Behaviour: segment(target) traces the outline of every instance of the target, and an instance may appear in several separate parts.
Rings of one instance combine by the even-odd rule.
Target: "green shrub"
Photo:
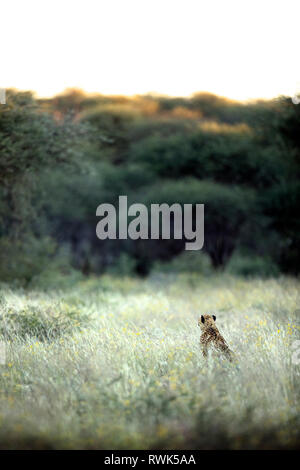
[[[172,273],[199,273],[207,275],[211,274],[212,272],[211,264],[209,258],[206,254],[202,252],[197,252],[185,251],[168,262],[163,262],[157,261],[154,265],[152,269],[153,272]]]
[[[26,285],[37,275],[43,271],[47,266],[51,257],[54,253],[56,246],[55,242],[48,237],[38,239],[32,236],[27,236],[20,240],[13,240],[6,237],[0,239],[0,280],[4,282],[8,282],[20,285]]]
[[[277,265],[271,260],[269,258],[256,256],[248,256],[236,254],[232,258],[229,263],[227,267],[227,271],[232,274],[246,276],[273,277],[279,275],[279,269]]]
[[[68,246],[62,246],[55,255],[40,272],[33,276],[29,284],[30,288],[42,290],[55,289],[59,286],[60,289],[67,289],[73,287],[77,283],[83,280],[84,276],[82,272],[73,268],[71,264],[71,254]]]
[[[136,266],[136,260],[132,257],[126,253],[121,253],[114,264],[107,269],[108,274],[118,275],[123,276],[127,276],[131,275],[135,272]]]
[[[68,265],[67,264],[63,270],[56,267],[56,259],[51,265],[39,274],[32,279],[30,283],[30,288],[32,288],[46,291],[47,290],[55,289],[59,286],[60,289],[67,289],[72,287],[76,284],[84,279],[84,276],[81,271],[75,269]]]
[[[7,340],[18,338],[25,339],[29,337],[33,337],[39,340],[52,340],[63,335],[71,333],[74,329],[78,329],[87,321],[87,317],[82,315],[78,307],[65,305],[61,307],[46,308],[29,306],[18,311],[11,308],[5,309],[0,317],[0,334]]]

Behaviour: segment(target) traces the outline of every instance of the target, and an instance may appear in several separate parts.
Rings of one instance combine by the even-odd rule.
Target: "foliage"
[[[279,275],[279,270],[278,266],[271,260],[264,256],[264,257],[245,255],[235,253],[232,258],[229,262],[227,268],[227,272],[237,276],[255,277],[259,276],[263,278],[268,277],[275,277]]]
[[[29,340],[36,339],[40,341],[53,340],[62,336],[69,334],[78,328],[86,320],[78,309],[60,309],[56,307],[50,307],[45,310],[38,307],[30,306],[32,307],[16,311],[9,309],[2,314],[0,320],[0,335],[7,340],[12,340],[16,337],[19,339]]]
[[[255,210],[256,196],[251,190],[243,189],[237,186],[230,187],[209,181],[200,181],[194,178],[182,179],[177,182],[169,180],[150,188],[145,194],[143,201],[150,211],[150,204],[161,203],[161,201],[170,205],[175,203],[184,204],[197,204],[199,200],[205,205],[204,250],[208,253],[215,268],[223,267],[230,258],[236,246],[241,229],[246,220],[251,218]],[[178,240],[168,241],[168,247],[176,244],[178,252],[184,249],[183,243],[178,244]],[[152,248],[149,254],[149,261],[155,259],[155,252],[153,248],[154,243],[152,241]],[[165,252],[161,258],[165,258]],[[159,249],[162,243],[159,243]],[[146,253],[146,246],[144,250]]]
[[[86,137],[86,128],[73,123],[72,118],[66,116],[60,120],[56,120],[53,114],[45,112],[39,108],[31,93],[20,94],[10,91],[7,95],[7,105],[0,107],[0,181],[2,188],[1,198],[5,199],[7,208],[6,212],[7,220],[0,221],[3,228],[7,234],[12,233],[16,239],[23,230],[27,230],[31,223],[34,212],[34,207],[31,203],[30,196],[40,170],[49,167],[54,168],[58,164],[68,164],[78,162],[82,155],[80,150]]]
[[[149,274],[155,261],[169,261],[182,253],[185,244],[177,240],[138,241],[124,240],[98,240],[95,235],[96,209],[102,201],[117,205],[119,195],[127,195],[130,203],[137,202],[152,203],[184,202],[205,203],[205,251],[209,254],[213,268],[224,269],[237,249],[251,255],[255,260],[263,256],[282,271],[294,274],[299,273],[300,255],[298,212],[299,198],[299,108],[288,98],[244,104],[206,93],[198,93],[189,98],[150,95],[134,97],[87,95],[80,90],[71,89],[52,99],[37,100],[30,92],[7,91],[7,104],[0,108],[0,244],[3,248],[0,279],[9,282],[13,280],[27,284],[36,280],[47,283],[46,267],[48,262],[50,284],[57,273],[63,279],[61,268],[57,268],[62,250],[67,250],[69,254],[65,265],[77,276],[103,273],[108,270]],[[249,270],[261,272],[260,263],[254,262]],[[45,248],[42,254],[37,247],[44,243]]]
[[[13,284],[27,285],[32,279],[32,278],[48,268],[49,258],[55,253],[56,245],[53,239],[47,237],[39,238],[35,238],[31,236],[27,236],[21,240],[11,239],[7,237],[2,237],[0,240],[0,279]]]

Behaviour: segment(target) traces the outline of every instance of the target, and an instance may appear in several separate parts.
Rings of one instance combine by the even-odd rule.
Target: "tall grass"
[[[104,277],[77,283],[74,287],[62,290],[34,291],[11,289],[7,286],[1,288],[0,321],[1,340],[6,343],[6,361],[0,368],[0,448],[191,448],[295,448],[299,444],[300,412],[300,366],[292,363],[292,342],[300,338],[300,333],[296,310],[299,305],[299,281],[291,278],[279,278],[275,280],[245,280],[228,276],[203,277],[196,275],[156,275],[145,281],[129,278]],[[197,320],[200,313],[216,313],[218,327],[237,356],[237,363],[231,364],[211,353],[207,362],[201,356]]]

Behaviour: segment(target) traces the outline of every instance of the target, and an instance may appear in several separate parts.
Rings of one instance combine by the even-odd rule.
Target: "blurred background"
[[[197,272],[209,275],[219,270],[245,276],[275,276],[281,273],[298,275],[300,260],[300,236],[298,210],[300,199],[299,167],[300,149],[300,107],[292,97],[298,93],[299,63],[297,56],[298,32],[291,21],[299,9],[296,2],[227,2],[169,2],[119,2],[43,2],[30,1],[25,3],[14,0],[6,7],[6,14],[0,34],[7,46],[3,51],[2,63],[10,64],[1,70],[0,85],[6,88],[6,105],[0,105],[0,281],[25,285],[40,286],[107,272],[122,275],[146,276],[154,272]],[[104,201],[118,206],[118,195],[128,195],[128,203],[205,203],[205,241],[203,251],[186,253],[183,240],[112,240],[100,241],[96,236],[96,207]],[[8,20],[14,15],[16,28],[12,29]]]
[[[244,104],[207,93],[197,93],[188,98],[143,95],[132,97],[120,96],[88,95],[79,90],[71,89],[50,99],[35,99],[32,93],[7,90],[7,104],[0,107],[0,164],[1,186],[0,213],[0,280],[7,282],[51,282],[65,276],[84,276],[108,271],[126,275],[133,274],[145,276],[154,270],[167,271],[194,271],[208,274],[218,270],[227,270],[235,274],[269,276],[283,273],[298,274],[300,259],[300,236],[298,210],[300,192],[299,175],[300,144],[299,139],[300,108],[287,97]],[[99,240],[96,236],[96,207],[103,202],[111,203],[118,207],[118,195],[127,195],[129,204],[139,202],[148,206],[152,203],[205,203],[205,241],[203,251],[186,252],[182,240]]]

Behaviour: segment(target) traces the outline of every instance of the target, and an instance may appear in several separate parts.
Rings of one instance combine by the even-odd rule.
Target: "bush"
[[[29,337],[34,337],[41,341],[48,340],[52,340],[66,334],[70,334],[73,330],[81,327],[83,323],[87,323],[87,317],[82,315],[79,309],[75,307],[64,306],[63,308],[57,307],[48,308],[36,307],[27,307],[19,311],[14,310],[10,308],[3,312],[0,317],[0,334],[7,340],[18,338],[25,339]]]
[[[10,282],[21,285],[27,285],[32,279],[43,271],[48,265],[50,258],[55,253],[56,245],[52,238],[46,237],[39,239],[29,235],[20,240],[12,240],[6,237],[0,239],[0,280],[4,282]]]
[[[158,261],[154,263],[152,270],[154,272],[161,273],[198,273],[208,275],[212,273],[212,269],[211,264],[209,258],[205,253],[201,252],[196,254],[190,251],[185,251],[171,260],[170,262],[162,262]]]
[[[61,260],[57,257],[46,269],[39,274],[33,277],[29,285],[31,289],[32,288],[42,290],[44,291],[54,289],[64,289],[71,288],[79,282],[83,280],[84,276],[81,271],[77,270],[73,268],[68,264],[62,266]]]
[[[270,185],[284,176],[288,176],[288,166],[281,150],[272,146],[267,147],[259,146],[249,127],[245,126],[223,126],[217,123],[202,124],[200,130],[187,133],[176,133],[165,137],[155,134],[131,145],[129,153],[130,159],[144,166],[146,170],[150,170],[161,177],[172,178],[181,178],[185,176],[194,176],[201,179],[213,179],[218,182],[236,184],[243,184],[254,187],[263,188]]]
[[[273,277],[278,276],[280,272],[278,267],[273,261],[268,258],[264,258],[257,256],[248,256],[236,254],[231,259],[227,267],[227,271],[232,274],[237,275],[248,277],[256,276],[261,277]]]
[[[123,276],[127,276],[131,275],[135,272],[136,268],[136,260],[126,253],[121,253],[119,257],[117,259],[114,264],[107,269],[108,274],[118,275]]]

